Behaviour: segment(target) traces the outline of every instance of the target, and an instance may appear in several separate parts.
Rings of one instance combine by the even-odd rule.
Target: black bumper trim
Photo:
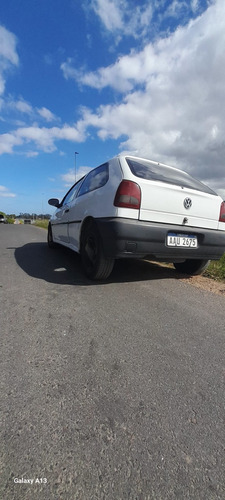
[[[192,227],[186,227],[178,225],[170,225],[123,218],[99,218],[94,220],[96,221],[101,237],[105,255],[110,257],[117,258],[127,257],[140,258],[150,257],[156,259],[172,261],[176,259],[211,259],[215,260],[220,258],[225,251],[225,231],[214,230]],[[197,235],[198,241],[198,248],[168,247],[166,244],[166,237],[169,232]]]

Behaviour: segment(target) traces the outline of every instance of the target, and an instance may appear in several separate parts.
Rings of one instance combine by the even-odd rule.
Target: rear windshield
[[[178,170],[174,168],[165,166],[158,164],[155,165],[147,161],[143,160],[136,160],[129,158],[125,158],[128,164],[133,175],[148,180],[160,181],[166,183],[197,190],[211,194],[216,196],[216,193],[208,187],[199,181],[195,179],[185,172]]]

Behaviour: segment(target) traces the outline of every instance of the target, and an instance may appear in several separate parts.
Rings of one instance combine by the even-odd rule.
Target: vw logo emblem
[[[192,205],[192,200],[189,198],[185,198],[183,204],[185,208],[185,209],[189,209]]]

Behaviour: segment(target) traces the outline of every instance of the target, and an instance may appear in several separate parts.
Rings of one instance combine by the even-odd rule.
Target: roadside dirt
[[[181,279],[183,281],[194,286],[214,293],[220,295],[224,295],[225,297],[225,283],[208,278],[204,276],[194,276],[190,277],[186,277]]]
[[[191,285],[218,295],[224,295],[225,297],[225,282],[213,279],[203,275],[189,277],[188,275],[184,275],[182,276],[181,274],[177,273],[177,277],[178,279]],[[165,268],[169,268],[169,269],[173,268],[174,273],[174,269],[172,264],[162,263],[157,262],[157,265]]]

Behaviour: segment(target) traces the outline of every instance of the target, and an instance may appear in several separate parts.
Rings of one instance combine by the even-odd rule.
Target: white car
[[[183,171],[157,162],[126,155],[120,155],[93,169],[70,189],[61,202],[57,199],[50,199],[49,204],[57,208],[49,223],[48,232],[48,243],[50,247],[60,244],[80,253],[85,273],[90,279],[106,279],[112,271],[115,258],[146,258],[168,262],[172,262],[178,271],[189,274],[199,274],[206,268],[210,259],[219,259],[225,251],[225,202],[212,190]]]
[[[0,214],[0,223],[2,223],[6,224],[7,223],[7,219],[6,218],[3,214]]]

